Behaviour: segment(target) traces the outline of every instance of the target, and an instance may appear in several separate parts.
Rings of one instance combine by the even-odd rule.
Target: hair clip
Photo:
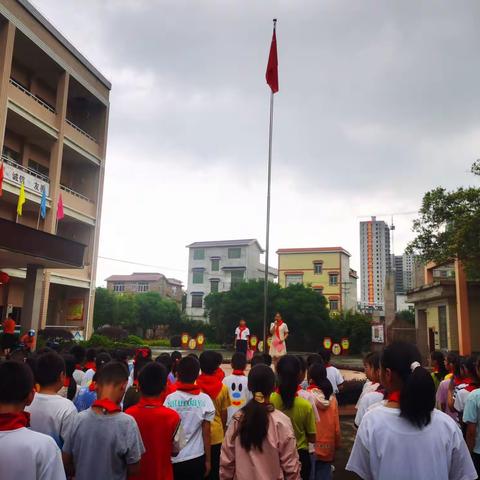
[[[416,368],[421,367],[421,364],[417,361],[415,361],[411,363],[410,367],[412,374]]]
[[[265,403],[265,398],[263,394],[264,393],[259,392],[255,392],[254,395],[254,400],[259,403]]]

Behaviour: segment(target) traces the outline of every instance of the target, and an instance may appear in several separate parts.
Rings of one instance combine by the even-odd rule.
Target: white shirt
[[[177,391],[167,396],[164,405],[176,411],[181,416],[181,423],[185,436],[185,446],[176,457],[172,457],[172,463],[177,463],[197,458],[201,456],[205,453],[202,434],[202,427],[203,421],[212,422],[215,416],[215,407],[210,397],[206,394],[202,393],[195,395],[182,391]]]
[[[478,478],[474,466],[461,432],[455,422],[449,416],[438,410],[433,410],[430,424],[420,429],[399,415],[401,410],[384,406],[380,406],[368,412],[364,417],[358,431],[346,469],[355,472],[364,480],[403,480],[410,479],[433,480],[472,480]]]
[[[0,431],[0,478],[3,480],[65,480],[66,478],[62,461],[60,450],[51,437],[45,435],[26,428],[6,431]]]
[[[362,389],[362,391],[357,402],[355,406],[356,409],[358,409],[360,402],[364,395],[365,395],[370,392],[375,391],[376,391],[379,385],[379,383],[374,383],[367,379]]]
[[[243,408],[248,401],[252,398],[252,394],[248,389],[248,378],[244,375],[232,375],[226,376],[223,380],[223,384],[226,385],[229,391],[230,401],[231,405],[227,409],[228,416],[227,419],[227,425],[229,424],[232,417],[239,409]]]
[[[79,369],[75,369],[72,375],[74,379],[78,386],[81,386],[85,375],[85,373],[84,371]]]
[[[73,422],[77,414],[77,410],[71,401],[59,395],[49,395],[40,393],[36,393],[32,403],[24,409],[30,413],[30,428],[35,431],[48,435],[53,438],[59,447],[61,448],[72,427]]]
[[[370,391],[363,396],[360,401],[358,405],[357,412],[355,419],[355,425],[359,427],[364,416],[370,408],[371,406],[381,402],[384,400],[384,394],[376,391]]]
[[[240,331],[240,327],[237,327],[235,331],[236,339],[237,340],[248,340],[249,335],[250,337],[250,332],[248,328],[246,328],[242,331]]]
[[[84,387],[89,386],[92,381],[95,374],[95,371],[92,369],[88,369],[85,373],[84,375],[81,383],[81,387]]]
[[[457,391],[454,402],[454,408],[457,412],[461,412],[460,413],[464,411],[466,402],[468,397],[471,392],[469,391],[465,388],[462,389]]]
[[[326,368],[327,373],[327,377],[330,382],[332,385],[334,393],[337,394],[339,391],[338,386],[344,383],[344,380],[340,372],[337,368],[333,366],[330,366]]]

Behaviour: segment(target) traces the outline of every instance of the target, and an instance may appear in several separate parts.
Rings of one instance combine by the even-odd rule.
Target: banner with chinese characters
[[[20,186],[23,182],[26,189],[33,191],[41,195],[45,188],[47,197],[49,196],[49,184],[45,181],[40,179],[9,164],[4,161],[4,180],[7,180]]]

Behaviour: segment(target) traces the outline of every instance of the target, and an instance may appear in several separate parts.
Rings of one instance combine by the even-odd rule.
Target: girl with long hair
[[[384,348],[381,360],[381,382],[387,392],[387,403],[372,410],[365,415],[359,428],[346,469],[354,472],[363,479],[376,480],[384,479],[395,480],[413,479],[458,480],[475,480],[477,476],[473,463],[460,430],[455,422],[449,417],[435,408],[435,385],[429,372],[421,366],[421,356],[416,346],[403,342],[395,342]]]
[[[273,406],[269,400],[275,384],[275,377],[271,368],[261,364],[252,368],[248,377],[248,387],[253,397],[242,409],[233,416],[228,428],[221,448],[220,467],[220,478],[224,479],[249,480],[300,480],[300,465],[296,447],[295,435],[289,418]]]
[[[439,385],[445,378],[449,373],[445,365],[445,358],[444,354],[440,351],[433,351],[430,355],[431,364],[432,368],[432,372],[431,375],[435,385],[436,390],[438,390]]]

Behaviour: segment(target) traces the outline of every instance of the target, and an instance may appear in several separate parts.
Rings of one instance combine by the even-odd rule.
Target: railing
[[[92,204],[94,204],[94,202],[87,197],[67,187],[63,185],[60,185],[60,189],[76,197],[88,202]]]
[[[32,176],[39,179],[40,180],[47,183],[51,183],[49,177],[42,174],[34,170],[24,166],[14,161],[8,157],[4,155],[1,156],[1,157],[4,163],[11,166]]]
[[[98,143],[97,139],[96,139],[92,136],[83,130],[72,122],[70,120],[66,119],[67,124],[69,124],[69,125],[80,133],[88,138],[95,143],[99,144]]]
[[[55,109],[53,108],[34,94],[17,82],[14,79],[10,78],[9,80],[10,84],[11,84],[20,90],[39,104],[51,112],[51,113],[56,114]]]

